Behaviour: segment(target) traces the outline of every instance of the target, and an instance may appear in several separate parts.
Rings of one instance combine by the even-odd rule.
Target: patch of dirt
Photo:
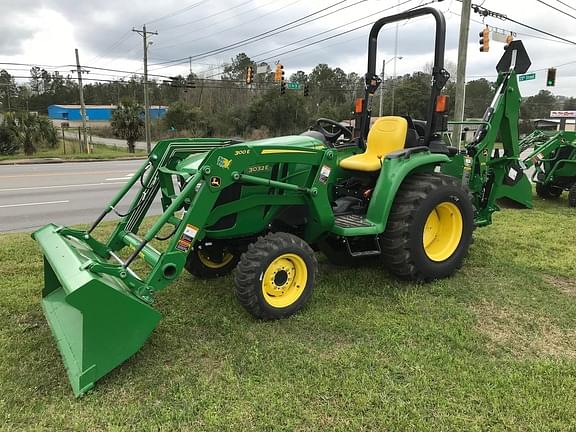
[[[485,302],[475,306],[473,310],[477,318],[477,329],[489,338],[491,351],[505,351],[518,358],[535,357],[547,357],[576,359],[576,329],[562,329],[552,322],[550,318],[526,313],[508,306],[501,306],[494,303]]]
[[[544,275],[543,280],[547,283],[557,288],[561,292],[568,295],[572,296],[576,296],[576,279],[567,277],[557,276]]]

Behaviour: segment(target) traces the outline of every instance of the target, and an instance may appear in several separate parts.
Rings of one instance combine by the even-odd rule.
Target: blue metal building
[[[48,117],[53,120],[76,121],[82,121],[80,105],[50,105],[48,108]],[[86,113],[88,121],[110,121],[111,119],[113,110],[116,109],[116,105],[86,105]],[[150,118],[154,120],[155,119],[161,118],[166,114],[167,108],[166,106],[150,106]],[[142,111],[142,116],[145,114]]]

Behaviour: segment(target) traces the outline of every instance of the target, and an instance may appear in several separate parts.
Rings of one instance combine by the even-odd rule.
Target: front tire
[[[243,253],[235,271],[235,290],[238,301],[246,310],[256,318],[270,320],[285,318],[294,314],[304,307],[312,293],[316,277],[318,266],[316,256],[308,244],[298,237],[287,233],[277,232],[261,237],[254,243],[249,246],[247,251]]]
[[[472,234],[474,227],[474,210],[470,197],[455,178],[440,174],[418,173],[412,175],[405,180],[397,192],[382,239],[382,256],[390,272],[401,279],[421,281],[428,281],[452,275],[462,264],[472,240]]]
[[[239,259],[239,253],[226,247],[210,246],[200,245],[193,248],[189,253],[185,264],[185,268],[189,273],[198,278],[207,279],[223,276],[230,273],[238,263]]]

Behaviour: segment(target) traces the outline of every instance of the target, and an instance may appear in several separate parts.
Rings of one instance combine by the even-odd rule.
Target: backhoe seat
[[[405,118],[396,116],[386,116],[378,119],[371,128],[368,135],[365,152],[351,156],[341,160],[339,164],[340,167],[349,170],[368,172],[379,171],[383,160],[388,153],[404,149],[407,136],[408,121]]]

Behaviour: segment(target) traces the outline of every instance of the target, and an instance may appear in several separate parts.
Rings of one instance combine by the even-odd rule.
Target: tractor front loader
[[[158,143],[149,157],[87,231],[50,224],[33,233],[45,255],[45,284],[42,301],[46,317],[57,340],[75,395],[83,395],[97,381],[139,349],[157,324],[161,314],[152,307],[155,293],[170,285],[185,269],[196,277],[216,277],[234,271],[235,298],[256,319],[279,319],[300,311],[311,296],[317,275],[316,251],[322,251],[334,264],[377,258],[389,272],[405,280],[427,281],[452,275],[461,265],[470,245],[474,226],[489,224],[498,199],[507,187],[513,192],[524,175],[517,163],[518,140],[514,139],[518,105],[515,61],[520,45],[508,49],[508,65],[500,70],[499,91],[476,142],[463,153],[442,143],[441,134],[446,126],[445,104],[439,96],[448,76],[444,68],[445,21],[438,9],[422,8],[379,19],[370,31],[366,96],[359,137],[336,121],[320,118],[312,129],[302,134],[240,143],[221,140],[169,140]],[[436,22],[433,86],[425,129],[420,135],[409,115],[381,117],[368,129],[372,98],[380,82],[375,70],[377,36],[383,25],[429,14]],[[98,241],[92,233],[132,187],[140,188],[130,207],[105,241]],[[146,231],[140,228],[153,199],[160,199],[164,211]],[[505,138],[505,154],[498,156],[489,151],[498,132]],[[133,270],[135,259],[148,265],[148,273]]]
[[[526,166],[534,166],[532,179],[536,184],[536,191],[539,197],[546,199],[556,199],[566,190],[568,194],[568,202],[570,207],[576,207],[576,132],[562,131],[542,131],[536,130],[521,141],[520,146],[528,152],[523,161]]]

